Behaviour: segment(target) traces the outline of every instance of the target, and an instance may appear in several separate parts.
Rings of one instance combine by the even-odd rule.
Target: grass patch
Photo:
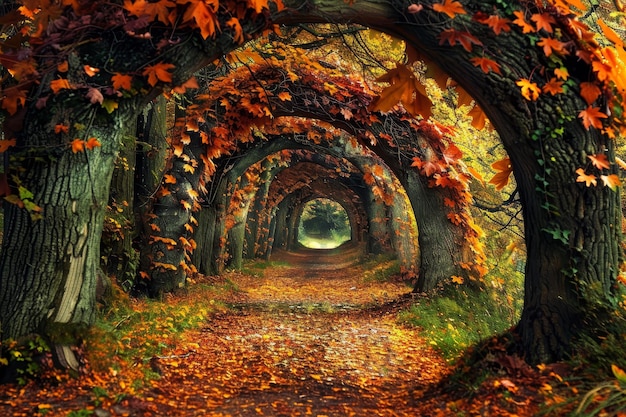
[[[244,264],[241,270],[241,273],[254,276],[262,275],[265,270],[269,268],[281,267],[285,267],[289,266],[289,263],[284,261],[271,261],[255,259],[256,260],[252,260],[244,261]]]
[[[369,257],[361,264],[363,272],[363,282],[384,282],[389,281],[392,277],[400,275],[401,270],[400,265],[400,261],[390,254],[383,254]]]
[[[149,362],[153,357],[172,355],[181,355],[193,350],[198,345],[184,337],[185,332],[201,328],[213,314],[226,311],[227,307],[223,302],[215,300],[216,295],[236,290],[235,285],[227,281],[224,286],[199,282],[182,295],[168,296],[164,300],[140,299],[131,298],[117,287],[113,301],[98,319],[86,338],[87,357],[92,368],[96,371],[109,371],[114,374],[124,374],[127,380],[125,384],[137,389],[149,383],[160,376],[149,367]]]
[[[502,300],[497,292],[457,286],[449,286],[440,292],[419,300],[407,310],[399,313],[399,320],[404,324],[421,328],[423,336],[449,361],[453,361],[467,348],[483,339],[511,328],[517,321],[519,308]]]

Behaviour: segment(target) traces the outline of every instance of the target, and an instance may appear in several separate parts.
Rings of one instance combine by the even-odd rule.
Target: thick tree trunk
[[[51,113],[34,111],[27,115],[21,142],[30,148],[30,153],[20,154],[21,148],[16,148],[10,157],[14,160],[27,156],[21,163],[23,170],[16,185],[33,192],[31,200],[42,208],[41,219],[33,220],[32,213],[15,205],[5,203],[4,220],[5,228],[0,263],[0,321],[2,325],[2,337],[17,339],[33,333],[43,333],[54,341],[57,356],[62,365],[77,368],[78,364],[69,346],[77,341],[84,326],[92,323],[95,313],[97,273],[100,263],[100,241],[106,202],[109,195],[109,186],[124,124],[133,115],[132,111],[119,109],[117,117],[103,120],[95,116],[98,110],[93,108],[70,107],[62,114],[50,119]],[[91,122],[89,136],[96,137],[103,146],[75,153],[48,127],[67,120]],[[49,102],[49,107],[61,104]],[[80,137],[83,132],[72,132]],[[32,153],[32,149],[39,149],[37,154]]]

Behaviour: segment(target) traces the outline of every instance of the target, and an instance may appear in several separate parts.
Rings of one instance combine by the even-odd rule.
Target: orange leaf
[[[596,185],[597,185],[597,180],[595,176],[593,175],[587,175],[583,169],[582,168],[578,168],[575,172],[579,175],[576,179],[577,182],[584,182],[588,188],[591,184]]]
[[[601,91],[599,87],[595,83],[587,82],[582,82],[580,85],[580,93],[581,97],[585,100],[588,105],[590,105],[601,95]]]
[[[209,0],[207,1],[195,1],[190,4],[183,17],[183,21],[186,22],[195,21],[196,27],[200,29],[203,39],[207,39],[209,36],[213,37],[219,28],[219,24],[217,16],[217,13],[219,5],[219,0]]]
[[[16,145],[16,141],[15,139],[11,139],[9,140],[0,140],[0,153],[1,153],[5,152],[8,148]]]
[[[616,157],[615,160],[618,165],[624,170],[626,170],[626,162],[620,158],[618,157]]]
[[[535,13],[537,14],[532,14],[531,19],[536,25],[537,31],[542,29],[549,33],[553,33],[552,25],[557,23],[553,16],[547,13]]]
[[[185,93],[187,89],[195,89],[199,88],[199,85],[195,76],[193,76],[181,85],[174,88],[173,91],[176,93],[181,94]]]
[[[537,100],[540,92],[540,89],[536,83],[532,82],[528,79],[523,78],[516,82],[517,85],[521,87],[521,92],[524,97],[528,100],[534,101]]]
[[[587,156],[591,161],[594,166],[598,169],[602,170],[603,169],[609,169],[610,165],[608,159],[606,155],[602,153],[600,153],[593,155],[589,155]]]
[[[445,13],[448,17],[453,18],[458,14],[466,14],[465,10],[460,2],[453,0],[443,0],[443,3],[439,3],[433,4],[433,10],[441,13]]]
[[[502,31],[506,32],[510,32],[511,28],[509,24],[510,20],[506,18],[503,18],[497,15],[491,15],[485,19],[480,19],[479,22],[487,25],[492,28],[492,29],[496,35],[499,35]]]
[[[554,77],[550,79],[550,81],[543,86],[542,89],[543,92],[548,94],[555,95],[559,94],[563,92],[563,81],[559,81],[555,78]]]
[[[466,51],[471,52],[472,44],[478,45],[482,45],[482,42],[472,34],[466,31],[460,32],[452,28],[450,28],[443,31],[439,34],[439,44],[441,45],[447,41],[452,47],[458,42],[463,46]]]
[[[148,82],[151,86],[155,86],[159,81],[165,82],[167,83],[172,81],[172,74],[168,71],[176,67],[174,64],[161,62],[151,66],[147,66],[141,74],[148,77]]]
[[[443,159],[449,164],[455,163],[457,161],[463,157],[462,153],[458,147],[454,144],[451,144],[444,150],[443,155]]]
[[[545,56],[548,57],[554,52],[560,55],[566,55],[569,53],[565,48],[566,44],[557,40],[557,39],[550,37],[541,38],[537,45],[542,47],[544,51]]]
[[[282,101],[290,101],[292,98],[291,94],[289,92],[283,91],[278,94],[278,98]]]
[[[236,43],[241,44],[245,41],[243,30],[239,21],[240,20],[235,17],[233,17],[227,21],[226,25],[232,29],[234,33],[233,35],[233,39]]]
[[[563,67],[559,67],[561,68],[556,68],[554,71],[554,75],[558,78],[565,81],[566,80],[569,78],[569,74],[567,68]]]
[[[71,89],[71,87],[68,80],[66,79],[55,79],[50,82],[50,87],[55,94],[59,92],[60,90],[65,89]]]
[[[463,277],[457,276],[452,276],[452,282],[456,284],[463,284],[464,280]]]
[[[176,184],[177,180],[176,179],[173,175],[169,174],[165,174],[164,177],[164,182],[167,184]]]
[[[248,7],[250,8],[254,8],[255,12],[258,14],[262,13],[263,10],[269,10],[268,0],[248,0]]]
[[[601,175],[601,178],[605,186],[608,186],[611,190],[615,191],[617,187],[621,185],[621,182],[619,178],[616,174],[612,174],[608,175]]]
[[[484,186],[485,184],[484,178],[483,177],[477,170],[470,166],[468,166],[467,169],[470,174],[475,178]]]
[[[192,205],[188,202],[185,200],[181,200],[180,203],[182,207],[186,210],[190,210],[192,207]]]
[[[598,23],[607,39],[614,43],[616,47],[620,48],[624,48],[624,42],[616,32],[608,26],[606,25],[602,19],[598,19],[597,22]]]
[[[71,148],[73,153],[84,152],[84,147],[85,143],[86,142],[81,139],[77,138],[71,142]]]
[[[484,73],[489,73],[487,72],[492,71],[498,74],[501,74],[500,67],[498,63],[492,60],[485,57],[474,57],[470,59],[470,60],[474,66],[480,67]]]
[[[96,75],[99,71],[99,69],[88,65],[84,65],[83,67],[86,74],[90,77],[92,77]]]
[[[516,11],[515,10],[514,15],[518,18],[513,21],[513,23],[522,28],[522,32],[525,34],[530,33],[532,33],[536,31],[534,27],[525,20],[524,12],[522,11]]]
[[[95,148],[96,147],[100,147],[101,145],[101,144],[97,138],[93,137],[90,137],[85,144],[85,148],[89,150],[91,150]]]
[[[64,133],[69,133],[69,126],[62,124],[57,124],[56,126],[55,124],[54,130],[55,134]]]
[[[474,105],[470,111],[468,112],[468,116],[472,117],[471,125],[478,130],[482,130],[486,124],[487,118],[483,110],[478,105]]]
[[[127,90],[131,90],[131,88],[132,76],[127,74],[115,73],[116,74],[111,77],[113,88],[116,90],[120,90],[122,89]]]
[[[66,60],[56,66],[58,71],[63,73],[68,71],[69,67],[68,61]]]
[[[501,160],[494,163],[491,166],[494,170],[499,171],[488,183],[495,185],[496,190],[500,190],[508,184],[510,176],[513,170],[512,166],[510,162],[510,158],[506,157]]]
[[[581,118],[584,126],[587,130],[592,126],[598,129],[602,129],[602,123],[601,119],[609,117],[605,113],[601,112],[598,107],[592,107],[590,104],[586,109],[581,111],[577,117]]]
[[[521,87],[521,92],[524,98],[528,100],[533,101],[537,100],[540,90],[537,84],[527,79],[523,78],[516,82],[517,85]]]

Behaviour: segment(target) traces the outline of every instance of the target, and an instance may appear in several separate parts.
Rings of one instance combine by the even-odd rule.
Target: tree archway
[[[624,106],[624,46],[617,36],[607,32],[616,45],[602,48],[566,1],[527,2],[474,2],[452,8],[432,1],[421,2],[417,9],[409,0],[364,0],[353,6],[343,1],[286,1],[248,9],[230,1],[214,9],[205,23],[184,14],[187,5],[171,4],[165,14],[127,1],[127,6],[110,7],[110,2],[62,3],[63,24],[50,25],[50,16],[31,9],[32,20],[16,14],[6,23],[25,30],[13,30],[3,44],[3,64],[12,71],[3,88],[2,108],[8,112],[4,125],[13,157],[11,190],[29,190],[5,209],[5,230],[0,263],[0,315],[5,336],[17,338],[48,327],[92,322],[95,309],[95,288],[104,205],[123,126],[168,83],[182,84],[191,74],[249,36],[256,36],[271,23],[288,24],[329,21],[356,22],[398,35],[418,49],[428,63],[436,63],[476,99],[498,131],[510,158],[522,199],[528,255],[524,312],[518,329],[526,357],[531,363],[560,359],[575,335],[593,328],[594,305],[609,306],[621,259],[619,193],[615,192],[614,144],[610,137]],[[607,187],[590,187],[578,182],[575,173],[580,169],[583,175],[604,178]],[[58,346],[59,356],[71,362],[68,346]],[[180,13],[183,22],[173,27],[167,17]],[[147,23],[130,29],[127,24],[140,21]],[[567,77],[565,90],[558,77]],[[491,25],[490,15],[501,24]],[[107,69],[92,76],[94,69]]]

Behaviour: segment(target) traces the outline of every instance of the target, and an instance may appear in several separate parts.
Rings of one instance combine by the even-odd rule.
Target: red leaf
[[[470,59],[470,60],[474,66],[480,67],[484,73],[489,73],[487,72],[492,71],[498,74],[501,74],[500,67],[498,63],[492,60],[485,57],[474,57]]]
[[[455,163],[456,162],[460,159],[462,158],[462,153],[458,147],[454,144],[450,144],[445,150],[443,153],[443,157],[445,161],[449,164]]]
[[[86,97],[89,98],[90,102],[93,104],[97,103],[102,105],[104,98],[101,92],[96,88],[91,87],[86,94]]]
[[[23,106],[26,101],[26,90],[21,90],[16,87],[12,87],[4,90],[4,96],[1,107],[7,111],[11,116],[17,113],[19,107]]]
[[[499,35],[502,31],[506,32],[510,32],[511,28],[509,24],[510,20],[506,18],[503,18],[497,15],[490,15],[486,18],[482,18],[476,19],[481,23],[485,24],[492,28],[492,29],[496,35]]]
[[[0,153],[6,152],[5,151],[9,148],[16,145],[16,141],[15,139],[11,139],[9,140],[0,140]]]
[[[601,95],[601,91],[599,87],[595,83],[587,82],[581,82],[580,85],[580,93],[581,97],[585,100],[588,105],[590,105]]]
[[[122,89],[127,90],[131,90],[131,88],[132,76],[127,74],[114,73],[116,74],[111,77],[113,88],[116,90],[120,90]]]
[[[472,44],[477,45],[482,45],[482,42],[472,34],[466,31],[462,32],[457,31],[452,28],[450,28],[443,31],[439,34],[439,44],[441,45],[447,41],[451,46],[455,46],[457,42],[463,46],[466,51],[471,52]]]
[[[101,144],[97,138],[93,137],[91,137],[86,141],[85,146],[86,149],[91,150],[95,148],[95,147],[99,147],[102,145]]]

